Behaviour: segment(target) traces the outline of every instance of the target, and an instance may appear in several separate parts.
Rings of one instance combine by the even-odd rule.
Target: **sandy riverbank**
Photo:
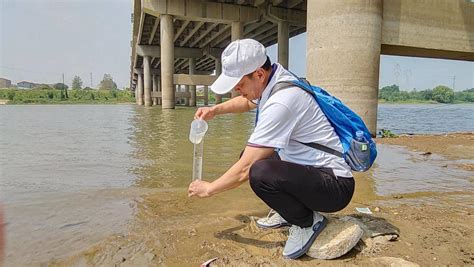
[[[321,264],[328,265],[357,264],[365,265],[374,264],[370,259],[386,256],[402,258],[421,265],[474,265],[474,194],[470,188],[446,192],[422,192],[381,196],[376,194],[374,180],[366,174],[356,176],[357,183],[356,192],[351,204],[337,214],[353,214],[355,207],[369,207],[374,211],[376,206],[380,209],[372,215],[384,218],[400,229],[400,239],[368,255],[353,251],[339,259],[329,261],[317,260],[305,256],[295,261],[284,260],[281,255],[283,246],[286,239],[287,229],[277,230],[259,230],[252,222],[252,216],[265,216],[269,208],[255,196],[247,185],[209,199],[189,199],[186,195],[186,188],[157,189],[135,200],[138,204],[136,217],[127,234],[114,236],[68,258],[49,263],[53,265],[109,265],[120,264],[132,266],[155,265],[180,266],[197,265],[213,257],[218,257],[216,265],[234,265],[245,266],[266,265],[275,266],[290,265],[301,266]],[[426,156],[429,162],[432,155],[442,156],[454,164],[448,164],[443,168],[461,168],[473,174],[465,179],[474,182],[473,162],[474,158],[474,133],[431,136],[405,136],[398,138],[376,140],[381,144],[401,146]],[[460,164],[459,160],[466,161]]]

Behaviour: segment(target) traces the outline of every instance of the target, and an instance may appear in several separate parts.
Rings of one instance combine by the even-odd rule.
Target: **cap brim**
[[[242,78],[243,77],[232,77],[221,74],[216,80],[210,87],[213,92],[220,95],[226,94],[232,90]]]

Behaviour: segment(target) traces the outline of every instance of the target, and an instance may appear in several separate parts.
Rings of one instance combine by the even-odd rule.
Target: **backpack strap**
[[[269,98],[274,94],[279,91],[293,87],[297,87],[304,90],[304,91],[308,93],[312,96],[314,97],[314,95],[307,89],[299,85],[289,81],[284,81],[276,83],[271,92]],[[297,141],[302,144],[321,151],[343,158],[343,153],[340,152],[336,150],[320,144],[316,143],[305,143],[301,142]],[[309,85],[309,83],[305,80],[303,81]]]

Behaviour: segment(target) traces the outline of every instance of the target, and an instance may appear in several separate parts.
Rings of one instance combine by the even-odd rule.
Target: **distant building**
[[[0,88],[7,88],[11,87],[11,80],[6,79],[4,78],[0,78]]]
[[[30,82],[26,81],[22,81],[22,82],[17,83],[18,88],[27,89],[33,88],[34,87],[38,85],[35,83]]]

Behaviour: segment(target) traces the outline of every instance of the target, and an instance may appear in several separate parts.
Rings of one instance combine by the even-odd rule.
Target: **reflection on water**
[[[130,205],[130,193],[122,191],[133,183],[134,176],[129,173],[130,166],[134,164],[132,149],[127,139],[132,132],[130,122],[134,114],[133,106],[123,105],[110,105],[106,106],[90,105],[33,105],[29,106],[0,106],[0,133],[1,198],[6,210],[7,236],[6,262],[10,265],[22,265],[47,261],[83,248],[96,242],[113,233],[122,231],[133,213]]]
[[[133,143],[136,148],[136,156],[141,162],[134,171],[137,175],[137,185],[145,187],[162,187],[186,188],[191,180],[192,172],[192,164],[193,146],[188,139],[189,129],[195,110],[194,108],[180,108],[175,111],[155,109],[139,108],[134,122],[136,131],[133,137]],[[452,167],[456,162],[449,161],[437,155],[423,156],[400,147],[384,145],[378,145],[379,155],[375,165],[369,172],[362,174],[365,179],[374,181],[375,193],[379,195],[387,195],[418,192],[439,191],[458,191],[473,187],[469,179],[471,172]],[[237,159],[252,131],[254,120],[254,114],[223,115],[209,122],[209,129],[204,139],[203,174],[203,180],[214,180],[224,173]],[[461,163],[472,163],[472,159],[470,162],[466,161]]]
[[[469,191],[474,189],[474,185],[469,179],[474,173],[454,167],[455,163],[469,163],[474,164],[474,159],[465,160],[457,162],[447,160],[437,154],[425,155],[418,153],[409,151],[403,147],[383,145],[377,145],[378,155],[375,167],[372,172],[373,179],[375,183],[376,193],[380,195],[385,195],[402,194],[420,192],[432,192]]]
[[[139,162],[138,166],[133,171],[137,176],[136,185],[146,187],[187,187],[192,178],[193,145],[189,140],[189,129],[196,109],[190,108],[178,108],[174,110],[164,110],[151,108],[139,108],[134,123],[135,132],[132,139],[132,144],[136,147],[135,155]],[[216,178],[235,162],[246,143],[253,124],[253,117],[247,114],[221,116],[209,122],[209,129],[204,139],[203,168],[203,179],[212,180]]]

